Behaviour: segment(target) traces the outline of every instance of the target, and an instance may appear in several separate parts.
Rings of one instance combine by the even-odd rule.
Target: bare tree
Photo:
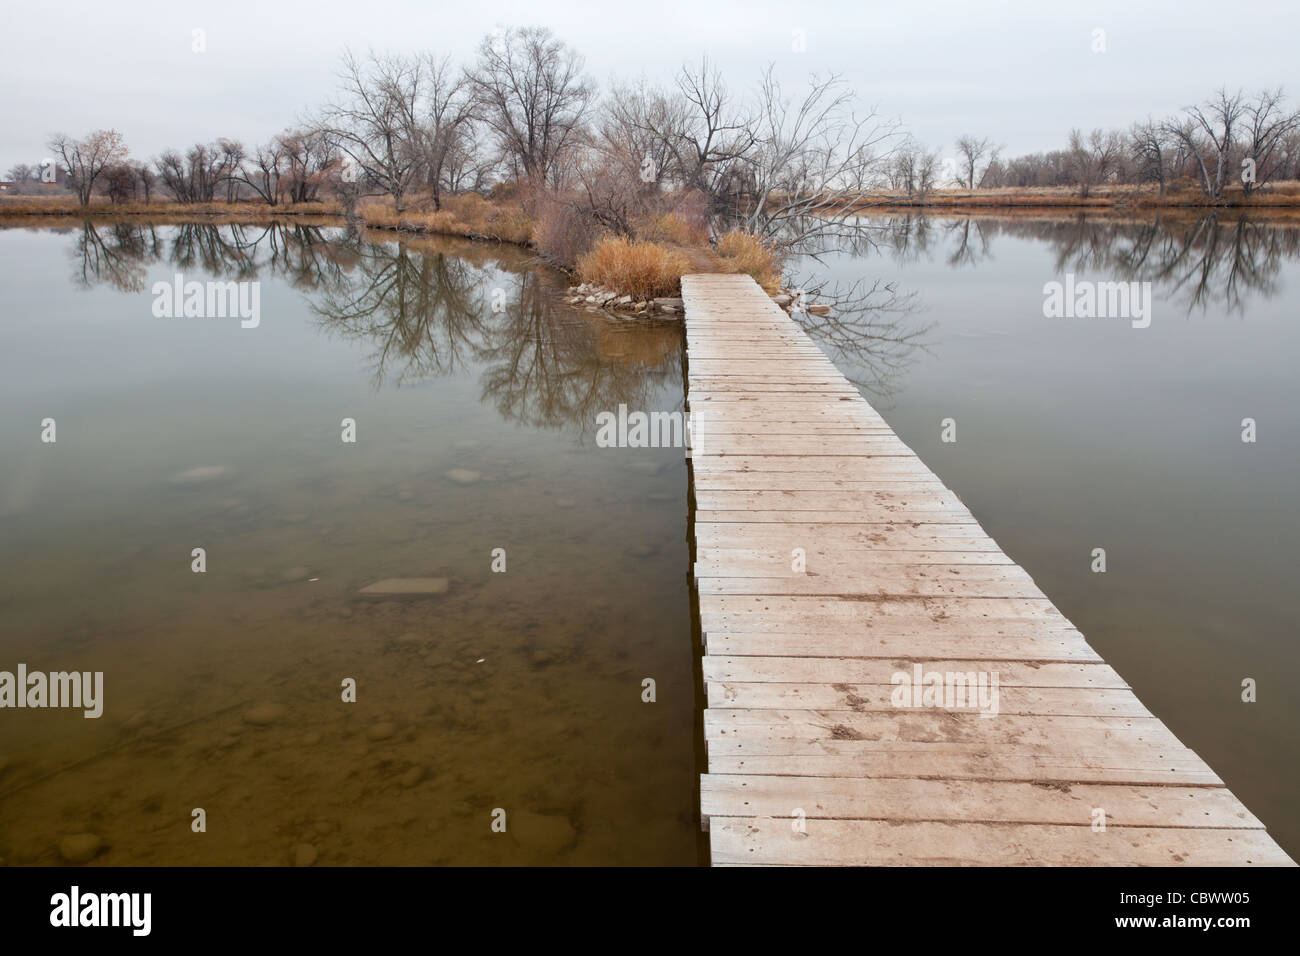
[[[914,139],[908,137],[896,151],[887,173],[892,188],[906,192],[908,197],[922,199],[935,187],[940,158],[936,152],[926,148]]]
[[[918,152],[915,164],[915,185],[918,198],[923,199],[934,189],[937,183],[940,166],[940,158],[937,151],[923,148]]]
[[[1253,164],[1253,177],[1243,176],[1244,193],[1248,197],[1257,186],[1264,185],[1278,174],[1285,161],[1287,139],[1300,128],[1300,110],[1286,111],[1283,106],[1285,99],[1281,87],[1274,90],[1262,90],[1245,106],[1243,147],[1246,152],[1242,165]]]
[[[331,138],[322,130],[308,127],[286,130],[276,138],[276,147],[282,159],[283,169],[280,181],[289,202],[297,204],[315,201],[322,186],[338,174],[341,166],[339,152]]]
[[[633,235],[639,221],[665,210],[674,194],[667,192],[671,186],[681,187],[685,181],[678,154],[687,134],[689,108],[683,99],[641,83],[613,89],[595,118],[594,129],[584,138],[573,167],[573,178],[580,197],[580,208],[562,213],[552,207],[548,215],[557,217],[566,238],[592,232],[573,217],[584,217],[592,223],[622,235]]]
[[[1133,158],[1137,166],[1138,179],[1145,181],[1156,180],[1159,185],[1159,194],[1162,198],[1165,194],[1169,168],[1169,155],[1171,148],[1168,135],[1163,125],[1148,118],[1145,122],[1136,123],[1131,127],[1129,143]]]
[[[418,58],[370,53],[364,62],[347,50],[339,74],[342,90],[339,98],[326,106],[317,125],[370,181],[392,196],[398,213],[405,211],[407,194],[419,181],[427,161],[423,126],[427,77],[424,61]]]
[[[88,204],[96,181],[108,167],[124,162],[129,154],[120,133],[111,129],[91,132],[81,139],[75,139],[64,134],[53,134],[47,146],[58,154],[69,177],[70,184],[76,193],[81,207]]]
[[[677,89],[686,106],[682,124],[669,141],[684,187],[700,190],[709,195],[717,195],[719,183],[727,179],[732,167],[753,148],[756,137],[753,128],[755,118],[738,105],[718,70],[703,57],[697,67],[684,64],[677,78]]]
[[[578,144],[580,127],[594,97],[594,86],[582,75],[583,59],[544,28],[512,28],[499,37],[486,36],[480,44],[477,62],[469,75],[481,117],[517,178],[535,188],[559,184],[562,156]]]
[[[277,136],[268,143],[257,148],[253,154],[242,164],[237,174],[240,181],[255,192],[261,199],[271,206],[276,206],[280,200],[282,192],[281,180],[285,172],[286,162],[281,137]]]
[[[176,150],[167,150],[154,161],[158,176],[165,188],[171,192],[176,200],[183,203],[213,202],[217,189],[227,186],[227,199],[232,199],[231,180],[238,175],[244,156],[244,148],[236,141],[221,139],[209,144],[199,143],[190,148],[183,157]]]
[[[441,208],[443,188],[456,189],[448,174],[455,168],[465,144],[473,139],[470,126],[475,115],[476,104],[471,96],[472,88],[468,77],[452,70],[449,59],[426,55],[425,60],[427,91],[422,140],[425,159],[427,183],[432,192],[435,210]]]
[[[740,162],[750,176],[753,198],[743,215],[744,230],[762,236],[779,251],[812,250],[820,239],[839,236],[857,215],[854,207],[864,193],[881,185],[899,139],[899,124],[869,108],[859,114],[855,94],[838,76],[812,77],[803,98],[786,98],[770,66],[763,75],[754,130],[755,142]]]
[[[909,137],[897,150],[887,172],[891,189],[906,192],[908,199],[912,198],[916,189],[918,166],[922,147]]]
[[[455,193],[484,191],[493,180],[500,166],[500,157],[486,148],[481,139],[479,126],[472,119],[461,128],[443,159],[443,178],[447,191]]]
[[[134,164],[136,176],[139,182],[146,203],[150,202],[153,188],[156,181],[156,176],[152,169],[145,163],[139,162]]]
[[[1196,160],[1204,194],[1214,200],[1221,200],[1233,147],[1236,127],[1245,109],[1243,96],[1240,92],[1230,95],[1223,87],[1203,105],[1186,107],[1183,121],[1169,120],[1162,126],[1167,134],[1182,143],[1191,157]],[[1211,174],[1210,165],[1215,169]]]
[[[959,158],[965,171],[960,183],[970,190],[974,189],[982,177],[976,175],[981,171],[978,165],[984,161],[993,162],[1000,150],[989,138],[978,138],[968,135],[962,135],[956,142]],[[987,170],[988,163],[984,163]]]
[[[1122,154],[1123,140],[1117,133],[1096,129],[1086,136],[1077,128],[1070,131],[1069,146],[1070,167],[1081,198],[1087,198],[1093,187],[1103,182],[1113,171]]]
[[[689,182],[696,165],[683,159],[685,155],[695,157],[695,151],[686,147],[691,142],[692,108],[686,97],[649,86],[643,80],[635,85],[615,87],[602,105],[597,125],[597,145],[627,163],[633,180],[639,182],[656,194],[671,186],[683,188],[696,184]]]
[[[115,205],[134,199],[136,188],[136,177],[134,168],[128,163],[124,162],[107,166],[102,175],[105,192],[111,202]]]

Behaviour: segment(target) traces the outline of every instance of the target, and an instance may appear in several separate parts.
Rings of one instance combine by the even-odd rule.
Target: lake
[[[15,863],[57,863],[63,836],[96,833],[103,864],[684,864],[700,863],[698,629],[692,617],[687,474],[681,449],[597,447],[596,415],[609,410],[681,411],[683,399],[681,326],[624,319],[563,304],[564,278],[507,246],[357,235],[332,222],[241,226],[106,223],[0,231],[0,272],[6,292],[0,370],[0,669],[104,671],[104,716],[90,721],[74,710],[5,710],[0,728],[0,857]],[[977,218],[870,215],[841,250],[796,263],[795,273],[841,307],[804,321],[828,354],[1172,731],[1211,765],[1289,853],[1300,852],[1296,615],[1289,605],[1297,515],[1300,229],[1230,216],[1138,218],[1025,215]],[[258,282],[260,319],[157,317],[152,286],[184,279]],[[1149,281],[1151,319],[1046,317],[1044,284]],[[376,580],[436,579],[440,593],[379,601],[358,593]],[[1242,702],[1242,680],[1256,681],[1257,702]],[[205,810],[206,833],[191,829],[194,809]],[[1256,441],[1242,442],[1244,418],[1255,420]]]
[[[0,231],[0,274],[7,292],[0,366],[0,615],[0,669],[103,671],[104,716],[64,710],[5,710],[0,743],[0,856],[14,863],[56,863],[62,837],[89,831],[104,841],[103,864],[283,864],[314,856],[322,864],[697,863],[695,670],[688,571],[686,470],[681,449],[598,448],[593,439],[599,410],[682,408],[681,325],[637,324],[564,306],[563,279],[512,249],[459,242],[368,242],[335,226],[150,226],[113,222],[69,229]],[[152,284],[185,278],[259,281],[260,323],[244,329],[239,318],[156,318]],[[446,593],[416,600],[364,600],[359,589],[388,578],[445,578]],[[43,419],[56,421],[55,443],[40,441]],[[192,832],[193,809],[206,811],[206,833]],[[206,571],[192,571],[194,547],[206,550]],[[355,703],[342,701],[344,679],[355,680]],[[495,810],[506,811],[506,833],[492,831]],[[343,442],[343,419],[355,421],[355,442]],[[644,680],[654,680],[654,703],[643,702]]]

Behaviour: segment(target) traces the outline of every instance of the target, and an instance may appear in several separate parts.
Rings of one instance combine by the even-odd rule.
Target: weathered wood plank
[[[764,817],[796,819],[800,810],[806,819],[845,819],[915,821],[949,821],[980,820],[992,822],[1091,826],[1096,808],[1104,810],[1107,827],[1141,826],[1238,829],[1263,829],[1263,825],[1231,792],[1219,787],[1143,786],[1080,783],[1064,788],[1013,781],[961,781],[896,778],[886,780],[748,775],[706,774],[701,777],[701,813],[709,817]]]
[[[1155,767],[1147,760],[1131,766],[1122,755],[1096,752],[1082,754],[1067,745],[1046,753],[1005,753],[973,752],[968,748],[944,750],[935,744],[923,750],[907,750],[891,744],[877,750],[861,749],[853,753],[776,755],[730,754],[711,751],[707,759],[710,773],[859,778],[935,778],[961,780],[1010,780],[1067,785],[1083,782],[1151,785],[1222,786],[1223,781],[1200,761],[1175,760]]]
[[[707,569],[696,568],[695,577],[698,594],[729,595],[901,597],[934,596],[988,598],[1042,598],[1043,594],[1024,571],[1015,565],[987,567],[939,566],[900,566],[894,565],[840,574],[813,571],[768,577],[711,575]]]
[[[709,522],[700,520],[697,513],[695,525],[696,540],[700,547],[736,549],[770,548],[788,552],[794,548],[803,548],[810,554],[816,549],[879,549],[886,550],[997,552],[997,546],[975,522],[941,523],[884,522],[851,524],[845,523],[788,522],[784,524],[765,522]]]
[[[840,682],[846,687],[860,685],[890,685],[894,674],[901,670],[911,672],[919,660],[905,657],[893,658],[728,657],[707,654],[702,661],[704,680],[711,682],[759,682],[805,684],[816,683],[834,688]],[[1102,662],[1061,663],[1055,662],[998,661],[996,665],[1003,691],[1011,688],[1127,690],[1128,686],[1110,666]],[[925,670],[961,672],[976,670],[988,663],[987,659],[924,660]]]
[[[693,483],[696,592],[704,641],[705,740],[709,771],[700,778],[714,865],[949,865],[1286,864],[1290,861],[1208,766],[1157,720],[1016,563],[990,539],[963,503],[901,440],[814,342],[748,276],[686,276],[687,404],[695,424],[689,463]],[[953,689],[926,698],[926,674]],[[900,687],[920,682],[921,696],[901,697]],[[1098,810],[1105,813],[1106,830],[1093,830]]]
[[[1292,866],[1291,861],[1263,831],[1234,829],[1223,830],[1152,827],[1109,827],[1100,833],[1087,826],[1033,825],[954,822],[893,822],[845,820],[808,820],[805,833],[793,833],[789,820],[719,820],[709,831],[714,861],[757,865],[893,865],[984,866],[1001,865],[1132,866],[1153,865],[1210,867],[1252,865]]]
[[[882,599],[839,600],[820,596],[765,596],[700,594],[699,599],[701,618],[708,633],[728,631],[832,632],[846,628],[882,630],[898,625],[932,631],[986,623],[1006,618],[1070,626],[1068,620],[1045,598],[995,598],[897,597]]]
[[[884,684],[740,682],[714,680],[707,683],[707,703],[710,708],[781,709],[806,708],[824,710],[840,710],[898,712],[900,708],[893,701],[895,685]],[[999,687],[998,714],[1073,716],[1121,716],[1148,717],[1152,716],[1130,690],[1106,690],[1087,688],[1031,688]],[[925,709],[920,703],[900,709],[920,712]],[[988,662],[980,662],[982,667],[989,668]]]
[[[1014,565],[1012,559],[1000,551],[920,550],[871,550],[860,548],[832,548],[818,547],[794,549],[754,548],[728,549],[699,546],[694,574],[700,577],[769,577],[791,573],[796,562],[810,573],[830,574],[844,566],[852,569],[900,565],[987,566]]]
[[[991,630],[897,625],[886,631],[828,633],[821,631],[802,633],[776,632],[703,632],[707,655],[733,657],[794,657],[848,659],[902,658],[931,660],[973,658],[985,661],[1085,662],[1102,660],[1078,632],[1071,629],[1040,626],[1024,627],[1024,621],[999,621]]]

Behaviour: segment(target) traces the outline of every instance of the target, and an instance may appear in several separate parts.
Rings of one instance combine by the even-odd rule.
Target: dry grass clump
[[[406,209],[399,214],[391,197],[369,198],[358,203],[356,211],[366,225],[372,228],[390,229],[478,238],[490,238],[518,244],[529,244],[532,239],[532,222],[519,203],[489,201],[476,193],[445,198],[439,210],[433,210],[431,199],[420,197],[412,200]]]
[[[600,239],[591,250],[580,258],[577,267],[582,280],[639,299],[677,296],[680,292],[680,277],[690,271],[690,262],[683,253],[654,242],[633,240],[619,236]]]
[[[709,233],[707,223],[686,217],[674,211],[660,215],[641,225],[639,232],[642,237],[654,241],[683,246],[701,247],[707,244]]]
[[[443,211],[450,212],[456,220],[470,228],[467,233],[493,237],[505,241],[520,244],[532,243],[533,220],[527,213],[522,202],[517,199],[490,200],[477,193],[470,193],[463,195],[444,198]]]
[[[765,291],[771,294],[779,290],[782,277],[780,257],[755,235],[738,230],[732,230],[718,240],[715,250],[726,272],[747,274],[753,277]]]

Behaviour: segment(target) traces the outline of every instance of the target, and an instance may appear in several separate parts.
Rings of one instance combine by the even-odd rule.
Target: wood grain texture
[[[715,865],[1295,865],[1215,773],[1148,710],[1016,562],[989,537],[959,498],[908,448],[808,336],[747,276],[692,275],[683,278],[687,348],[687,400],[692,419],[694,573],[704,643],[706,773],[701,776],[701,807]]]

